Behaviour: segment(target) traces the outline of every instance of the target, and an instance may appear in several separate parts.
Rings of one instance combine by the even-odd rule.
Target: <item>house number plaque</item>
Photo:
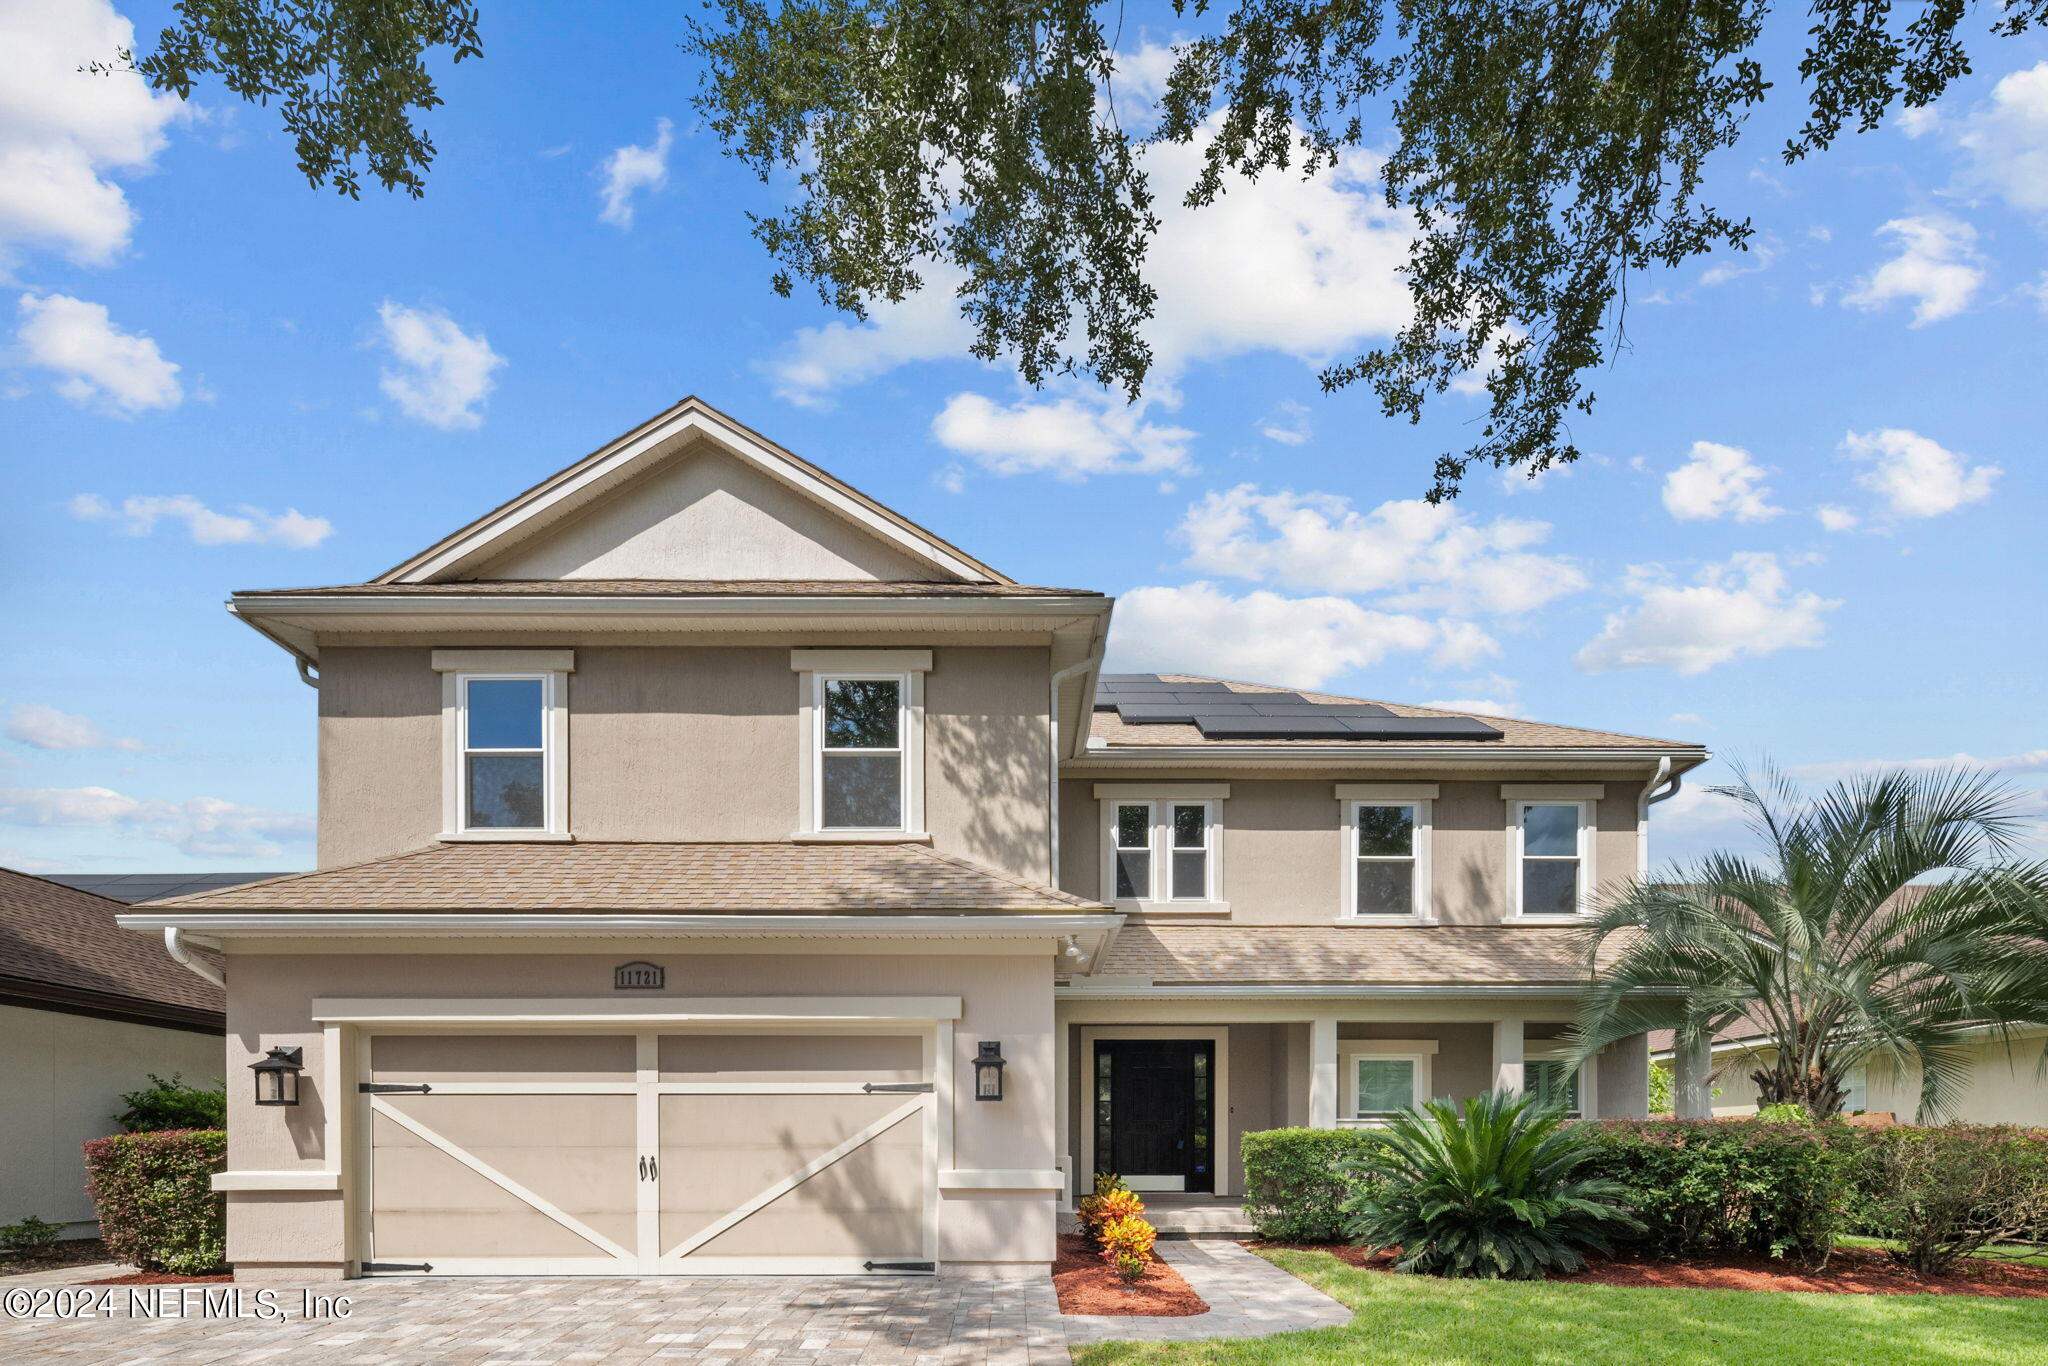
[[[662,989],[665,984],[665,967],[644,961],[637,961],[616,966],[614,974],[615,989]]]

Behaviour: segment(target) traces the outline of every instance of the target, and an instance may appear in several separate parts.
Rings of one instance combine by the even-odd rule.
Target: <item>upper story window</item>
[[[441,650],[433,652],[433,667],[443,675],[446,754],[444,765],[444,837],[459,839],[567,838],[566,680],[573,667],[573,651]]]
[[[1103,898],[1141,909],[1151,907],[1182,912],[1220,913],[1227,910],[1221,897],[1221,804],[1227,784],[1166,784],[1150,787],[1140,784],[1096,784],[1096,794],[1103,801],[1105,818]]]
[[[924,838],[922,763],[923,679],[932,666],[931,650],[793,650],[791,666],[799,672],[804,725],[804,789],[798,838],[829,839]]]
[[[1424,784],[1339,784],[1336,789],[1344,810],[1342,917],[1363,920],[1431,920],[1433,915],[1430,862],[1431,812],[1437,786]]]
[[[1509,820],[1511,918],[1558,918],[1579,916],[1592,910],[1595,886],[1594,857],[1597,803],[1604,789],[1598,785],[1546,784],[1504,784]]]

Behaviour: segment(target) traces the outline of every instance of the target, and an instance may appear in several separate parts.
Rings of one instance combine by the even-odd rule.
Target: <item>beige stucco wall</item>
[[[204,1086],[223,1075],[223,1041],[216,1036],[45,1010],[0,1005],[0,1143],[0,1225],[32,1216],[70,1226],[73,1237],[91,1233],[95,1214],[84,1189],[83,1142],[120,1131],[113,1117],[123,1110],[122,1095],[149,1085],[149,1073]]]
[[[296,1109],[260,1108],[240,1090],[230,1090],[229,1168],[238,1171],[320,1170],[328,1160],[324,1037],[309,1015],[317,997],[609,997],[612,966],[627,957],[644,957],[667,968],[667,988],[635,999],[696,996],[959,995],[965,1011],[956,1024],[951,1076],[964,1087],[978,1041],[999,1039],[1007,1062],[1005,1100],[980,1104],[963,1094],[955,1105],[954,1167],[1046,1171],[1055,1167],[1053,1022],[1049,958],[1011,954],[754,954],[590,953],[566,941],[558,954],[230,954],[228,1068],[235,1071],[279,1043],[304,1047],[307,1085]],[[229,1203],[229,1258],[247,1279],[338,1275],[348,1257],[342,1193],[235,1193]],[[1055,1198],[1048,1192],[972,1192],[942,1197],[938,1228],[940,1256],[957,1270],[996,1272],[1050,1262]]]
[[[582,579],[629,578],[801,580],[810,579],[929,580],[934,571],[774,479],[703,441],[499,558],[474,567],[469,576],[488,579]]]
[[[1231,795],[1223,803],[1223,895],[1234,923],[1327,924],[1341,913],[1344,878],[1342,808],[1334,795],[1334,783],[1359,779],[1336,775],[1307,778],[1247,778],[1241,774],[1163,772],[1117,775],[1117,783],[1228,781]],[[1437,917],[1449,924],[1493,924],[1505,915],[1509,867],[1508,803],[1501,795],[1502,782],[1567,782],[1583,780],[1562,772],[1443,782],[1433,806],[1432,877]],[[1088,897],[1102,895],[1103,804],[1093,795],[1093,777],[1062,779],[1061,886]],[[1596,810],[1595,872],[1603,888],[1636,875],[1638,802],[1643,784],[1602,778],[1605,793]]]
[[[2010,1042],[1983,1036],[1963,1045],[1969,1074],[1951,1109],[1942,1118],[1962,1123],[2048,1126],[2048,1073],[2039,1069],[2048,1035],[2037,1031],[2018,1036]],[[1753,1071],[1770,1066],[1776,1055],[1774,1048],[1715,1055],[1713,1113],[1718,1116],[1752,1115],[1757,1111],[1755,1084],[1749,1078]],[[1874,1062],[1865,1068],[1864,1111],[1893,1113],[1901,1122],[1914,1123],[1918,1114],[1920,1077],[1917,1069],[1894,1069]]]
[[[597,840],[786,840],[799,824],[801,736],[798,681],[787,647],[620,647],[551,639],[544,644],[576,648],[576,668],[568,684],[570,825],[576,837]],[[1019,876],[1044,878],[1048,836],[1045,806],[1048,651],[1041,647],[942,646],[926,676],[924,770],[927,826],[937,848]],[[442,684],[426,648],[330,646],[321,652],[319,862],[329,868],[422,846],[442,833]]]

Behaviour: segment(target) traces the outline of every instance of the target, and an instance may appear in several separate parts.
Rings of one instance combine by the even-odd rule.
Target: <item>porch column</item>
[[[1074,1175],[1074,1160],[1070,1150],[1071,1120],[1072,1063],[1070,1048],[1073,1032],[1064,1019],[1056,1015],[1053,1033],[1055,1090],[1055,1131],[1053,1149],[1056,1164],[1063,1175],[1064,1185],[1058,1202],[1061,1212],[1072,1212],[1076,1198]]]
[[[1313,1128],[1330,1129],[1337,1127],[1338,1083],[1337,1021],[1334,1017],[1317,1017],[1310,1022],[1310,1051],[1309,1126]]]
[[[1711,1044],[1706,1038],[1691,1042],[1675,1041],[1673,1059],[1673,1094],[1675,1114],[1678,1119],[1712,1119],[1711,1092]]]
[[[1493,1083],[1494,1089],[1517,1094],[1525,1089],[1525,1068],[1524,1021],[1518,1017],[1496,1020],[1493,1027],[1495,1072]]]

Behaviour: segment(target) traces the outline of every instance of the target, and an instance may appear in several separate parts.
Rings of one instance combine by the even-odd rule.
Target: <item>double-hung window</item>
[[[1508,789],[1509,839],[1513,857],[1510,892],[1514,917],[1552,919],[1579,916],[1591,910],[1595,884],[1593,861],[1597,790],[1559,786],[1554,797],[1541,784]]]
[[[1098,794],[1105,796],[1105,897],[1119,902],[1213,909],[1221,903],[1221,854],[1220,797],[1206,795],[1142,797],[1106,792],[1121,785],[1098,785]]]
[[[932,652],[917,650],[799,650],[792,651],[792,666],[799,674],[804,733],[802,816],[795,837],[824,839],[923,838],[922,765],[923,679],[932,666]]]
[[[443,676],[447,748],[444,809],[445,833],[457,839],[528,839],[567,836],[566,693],[573,651],[449,651],[434,651],[434,666]]]
[[[1366,921],[1431,920],[1433,913],[1430,860],[1434,784],[1338,784],[1337,791],[1343,810],[1342,917]]]

